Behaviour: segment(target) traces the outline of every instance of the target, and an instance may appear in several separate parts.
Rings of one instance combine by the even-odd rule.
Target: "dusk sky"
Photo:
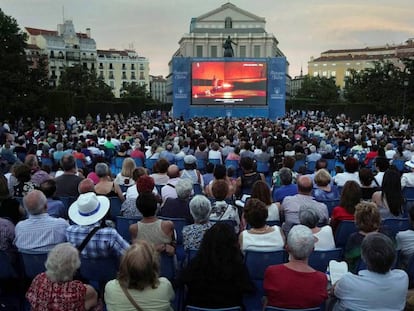
[[[15,18],[21,28],[28,27],[56,30],[58,24],[62,23],[64,14],[65,19],[72,19],[77,32],[83,32],[89,27],[99,49],[124,49],[133,47],[139,55],[147,57],[150,62],[150,74],[167,76],[168,72],[168,63],[172,55],[179,48],[178,42],[182,35],[189,32],[190,18],[200,16],[225,4],[227,0],[117,0],[113,1],[105,0],[1,0],[0,8],[7,14]],[[307,64],[311,56],[318,57],[321,52],[331,49],[358,48],[388,44],[401,44],[409,38],[414,38],[414,0],[292,0],[288,1],[276,0],[233,0],[231,3],[266,20],[266,31],[275,35],[279,43],[279,47],[286,56],[290,64],[290,75],[293,77],[299,74],[301,66],[307,74]]]

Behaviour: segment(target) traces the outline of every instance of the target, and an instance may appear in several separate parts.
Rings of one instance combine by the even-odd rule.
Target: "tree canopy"
[[[319,77],[320,76],[314,77],[305,76],[304,80],[302,84],[301,88],[298,93],[297,97],[302,98],[308,98],[320,104],[327,105],[325,104],[336,102],[339,96],[339,87],[335,85],[335,81],[333,78]]]

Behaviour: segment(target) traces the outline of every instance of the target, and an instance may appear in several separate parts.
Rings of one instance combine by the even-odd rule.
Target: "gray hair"
[[[279,170],[279,174],[280,180],[282,185],[288,185],[292,183],[292,172],[289,168],[285,167],[284,167]]]
[[[304,205],[300,207],[299,212],[299,219],[301,224],[306,226],[311,229],[316,227],[319,222],[320,218],[320,214],[316,208],[308,205]]]
[[[391,268],[395,260],[396,256],[396,251],[393,243],[391,239],[387,236],[381,233],[373,232],[366,235],[362,242],[361,247],[361,256],[364,262],[366,262],[368,270],[378,273],[383,274],[387,273]]]
[[[58,151],[62,151],[64,146],[62,143],[57,143],[56,148]]]
[[[190,197],[192,193],[193,189],[193,183],[188,179],[180,179],[176,185],[175,184],[175,189],[177,193],[177,197],[180,199],[186,199]]]
[[[303,225],[296,225],[291,228],[288,235],[287,243],[289,254],[295,259],[299,260],[303,260],[309,257],[313,250],[314,249],[315,239],[311,230],[307,227]]]
[[[203,195],[195,195],[191,200],[189,204],[190,210],[190,212],[193,218],[195,223],[200,223],[208,220],[210,215],[211,209],[211,203],[209,199],[208,199]]]
[[[43,192],[39,190],[31,190],[27,195],[23,197],[23,204],[29,214],[34,215],[38,215],[44,213],[46,209],[47,203],[47,199]]]
[[[109,168],[107,164],[105,163],[97,163],[95,167],[95,173],[96,173],[98,177],[104,177],[108,175],[109,173]]]
[[[81,263],[80,260],[78,250],[69,243],[62,243],[55,246],[49,253],[45,264],[46,270],[46,274],[52,282],[64,282],[72,280],[75,273],[79,268]]]

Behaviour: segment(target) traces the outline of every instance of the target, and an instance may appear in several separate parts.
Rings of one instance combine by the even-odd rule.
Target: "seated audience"
[[[402,174],[401,179],[401,186],[402,188],[407,187],[414,187],[414,155],[413,157],[412,155],[411,160],[405,162],[405,166],[409,168],[410,171],[406,173]]]
[[[314,183],[315,185],[313,191],[313,196],[316,200],[320,201],[329,200],[335,200],[339,198],[339,192],[337,186],[331,183],[331,177],[329,173],[326,169],[319,169],[315,174],[314,179]]]
[[[250,198],[256,198],[262,201],[266,206],[268,210],[268,216],[266,220],[269,221],[277,221],[280,219],[279,210],[278,204],[272,202],[271,195],[269,187],[266,182],[261,181],[263,180],[257,180],[253,185],[252,194]]]
[[[13,195],[16,197],[24,197],[26,194],[35,189],[36,185],[35,183],[31,181],[31,172],[30,167],[24,164],[17,165],[14,171],[14,176],[15,176],[17,180],[17,184],[13,186]]]
[[[167,184],[169,180],[169,176],[167,174],[169,165],[170,165],[169,161],[165,158],[159,158],[156,163],[155,163],[153,168],[153,172],[150,176],[154,179],[155,185],[163,185]]]
[[[108,197],[118,197],[122,203],[125,199],[121,190],[120,186],[113,181],[110,175],[110,171],[108,165],[105,163],[98,163],[95,167],[95,171],[99,178],[99,182],[95,186],[95,191],[97,195],[102,195]]]
[[[145,240],[154,244],[158,252],[165,252],[170,255],[175,255],[175,245],[176,245],[174,233],[174,225],[172,221],[161,220],[156,217],[157,207],[157,200],[152,192],[142,192],[138,197],[136,201],[137,207],[141,214],[144,217],[135,224],[130,225],[129,229],[132,241]]]
[[[311,230],[305,226],[301,225],[296,225],[289,231],[286,248],[289,254],[289,262],[285,264],[275,265],[269,266],[265,272],[263,285],[266,297],[265,305],[293,309],[317,307],[324,303],[328,296],[327,289],[327,279],[325,273],[317,271],[308,265],[308,258],[314,249],[315,239]]]
[[[177,197],[177,192],[175,188],[178,182],[181,180],[180,175],[180,171],[178,166],[174,164],[173,164],[169,166],[167,170],[167,174],[169,178],[168,182],[166,185],[162,186],[160,193],[163,204],[168,198],[176,199]]]
[[[205,308],[222,308],[227,307],[242,306],[243,302],[243,295],[253,291],[253,285],[250,280],[248,272],[243,261],[243,256],[238,246],[237,237],[234,231],[231,227],[224,223],[217,223],[206,231],[199,250],[196,255],[183,270],[179,279],[180,283],[185,284],[188,289],[185,304]]]
[[[385,172],[382,183],[381,187],[381,191],[375,192],[372,196],[372,200],[378,207],[382,219],[393,218],[401,218],[403,213],[403,206],[404,200],[401,188],[400,175],[398,171],[393,169],[390,169]]]
[[[228,187],[228,191],[226,195],[226,199],[228,199],[232,198],[235,192],[235,186],[231,180],[227,175],[227,171],[225,166],[220,164],[214,166],[213,176],[214,176],[213,180],[208,184],[206,185],[204,190],[207,197],[212,198],[213,198],[212,187],[214,183],[218,180],[223,180],[227,183]]]
[[[204,185],[204,181],[203,178],[201,174],[197,168],[197,160],[195,156],[191,155],[186,155],[184,158],[184,168],[180,173],[180,174],[181,179],[187,179],[191,180],[192,184],[199,184],[203,189]]]
[[[122,164],[121,172],[117,174],[116,178],[114,179],[114,183],[117,184],[122,187],[127,188],[134,185],[136,183],[133,179],[133,173],[136,167],[136,165],[134,159],[130,158],[125,158]]]
[[[170,303],[174,299],[175,293],[169,280],[163,277],[159,277],[160,271],[159,255],[152,244],[141,240],[131,245],[122,258],[117,279],[108,282],[105,287],[105,303],[108,311],[129,310],[137,310],[131,299],[139,306],[140,310],[174,311]]]
[[[359,171],[360,186],[361,192],[361,198],[366,201],[371,201],[373,193],[379,190],[380,190],[380,185],[376,185],[376,180],[373,173],[371,169],[367,168],[361,168]]]
[[[167,198],[158,214],[159,216],[175,218],[185,218],[189,223],[193,222],[189,208],[189,204],[190,198],[193,192],[193,185],[191,181],[187,179],[181,179],[175,186],[175,190],[177,194],[177,198]]]
[[[359,164],[358,160],[352,157],[348,157],[344,162],[345,172],[335,175],[334,180],[335,184],[340,187],[343,187],[346,182],[352,180],[358,183],[358,186],[360,183],[358,174]]]
[[[23,199],[23,203],[28,214],[28,219],[18,222],[15,228],[15,237],[14,244],[19,249],[26,250],[30,250],[42,252],[48,252],[56,245],[63,242],[66,242],[66,229],[69,225],[65,219],[51,217],[47,212],[47,198],[40,190],[31,190]]]
[[[74,224],[68,227],[66,231],[67,240],[73,245],[78,248],[92,230],[96,230],[94,234],[81,252],[81,256],[89,258],[110,257],[119,257],[129,248],[129,243],[121,237],[115,228],[106,226],[106,220],[110,207],[110,201],[106,196],[97,195],[93,192],[88,192],[79,195],[78,199],[70,206],[68,213],[70,219]]]
[[[239,243],[242,251],[274,251],[283,249],[285,242],[284,234],[281,228],[278,225],[270,226],[265,223],[268,216],[268,209],[264,202],[255,198],[249,198],[245,205],[243,214],[246,222],[250,225],[250,229],[247,229],[241,232],[239,236]]]
[[[273,201],[275,202],[282,203],[285,197],[290,196],[296,195],[298,192],[296,183],[292,183],[293,179],[293,175],[291,170],[289,168],[285,167],[279,170],[279,175],[278,175],[280,182],[280,186],[277,188],[273,190]]]
[[[32,311],[54,310],[69,311],[76,310],[90,310],[98,304],[97,300],[98,296],[96,291],[91,285],[82,283],[81,281],[72,279],[81,265],[78,250],[69,243],[62,243],[55,246],[49,253],[45,264],[46,272],[42,272],[34,278],[26,294],[26,298],[30,305]]]
[[[79,193],[78,192],[78,184],[85,178],[79,177],[77,171],[75,158],[70,154],[65,154],[61,159],[61,166],[64,172],[59,176],[55,178],[56,184],[56,197],[78,197]]]
[[[50,216],[57,218],[62,218],[67,219],[67,212],[65,206],[61,200],[54,199],[54,198],[56,191],[56,183],[54,179],[48,179],[40,184],[39,190],[41,190],[45,195],[47,199],[47,211]]]
[[[361,249],[361,254],[363,259],[367,266],[367,270],[362,270],[356,275],[351,273],[347,273],[334,284],[333,293],[339,300],[333,309],[337,311],[346,310],[404,310],[407,297],[408,281],[408,276],[404,271],[397,269],[390,270],[396,258],[396,252],[393,243],[390,238],[380,233],[368,233],[362,242]]]
[[[258,180],[262,180],[262,181],[266,182],[265,177],[262,173],[258,173],[255,168],[255,164],[253,158],[246,156],[241,158],[240,162],[240,166],[242,170],[242,175],[237,179],[236,184],[237,187],[235,192],[238,197],[242,197],[244,194],[251,195],[252,190],[254,182]]]
[[[414,253],[414,216],[414,207],[411,207],[408,212],[409,219],[410,225],[410,229],[403,231],[398,232],[396,235],[397,248],[400,250],[400,256],[399,260],[402,267],[407,267],[409,260]]]
[[[202,240],[205,232],[212,227],[213,223],[209,221],[209,217],[211,212],[211,202],[205,196],[201,195],[195,195],[191,200],[189,204],[190,212],[194,220],[194,223],[186,226],[185,225],[182,232],[183,236],[183,245],[185,250],[192,249],[199,249]]]
[[[333,209],[331,217],[330,224],[334,232],[335,232],[341,221],[346,220],[354,220],[355,207],[361,200],[361,195],[360,186],[354,181],[349,181],[345,183],[345,184],[342,190],[339,205]]]
[[[319,219],[320,221],[320,216],[317,210],[309,206],[304,205],[300,207],[299,214],[299,219],[301,224],[306,226],[312,230],[312,232],[317,239],[315,243],[315,250],[327,250],[335,248],[335,243],[331,226],[327,225],[321,226],[323,227],[318,227]]]

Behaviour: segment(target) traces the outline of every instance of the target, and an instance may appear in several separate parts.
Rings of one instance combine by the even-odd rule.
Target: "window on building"
[[[346,70],[345,72],[345,76],[348,77],[350,76],[350,71]]]
[[[313,75],[313,77],[317,77],[318,76],[318,72],[314,72]]]
[[[232,27],[232,18],[230,17],[226,17],[225,20],[225,28],[227,29],[231,29]]]
[[[114,81],[110,81],[110,85],[111,89],[114,89],[115,88],[114,83]]]
[[[139,79],[141,80],[145,80],[144,76],[144,72],[141,71],[140,74]]]
[[[113,71],[110,71],[109,74],[109,79],[114,79],[114,76]]]
[[[54,58],[54,51],[50,51],[50,58]]]
[[[135,70],[135,64],[131,64],[131,70]]]
[[[135,72],[131,72],[131,80],[135,80],[136,78]]]
[[[109,65],[109,69],[113,69],[113,66],[111,62]]]
[[[87,66],[87,63],[85,62],[83,62],[83,68],[85,69],[89,68]]]
[[[246,52],[246,47],[245,45],[241,45],[239,48],[239,57],[247,57]]]
[[[323,77],[327,77],[327,71],[323,71],[322,74]]]
[[[336,77],[336,71],[331,71],[331,75],[332,77]]]
[[[140,70],[144,70],[144,65],[142,64],[140,64]]]
[[[126,65],[124,64],[122,64],[122,70],[126,70]]]
[[[217,54],[217,46],[211,46],[211,57],[215,57],[219,56]]]
[[[91,63],[91,70],[94,70],[95,68],[95,64],[93,63]]]
[[[103,63],[99,63],[99,69],[103,69]]]
[[[196,48],[196,57],[203,57],[203,46],[201,45],[197,45]]]
[[[56,77],[56,73],[55,70],[52,70],[51,73],[51,77],[52,79],[56,79],[57,75]]]
[[[122,73],[122,79],[127,79],[126,73],[124,70]]]
[[[328,65],[325,63],[322,65],[325,67]]]
[[[63,59],[64,57],[64,56],[62,51],[59,51],[58,56],[59,59]]]
[[[253,50],[253,57],[260,57],[261,55],[261,46],[259,45],[254,45]]]

